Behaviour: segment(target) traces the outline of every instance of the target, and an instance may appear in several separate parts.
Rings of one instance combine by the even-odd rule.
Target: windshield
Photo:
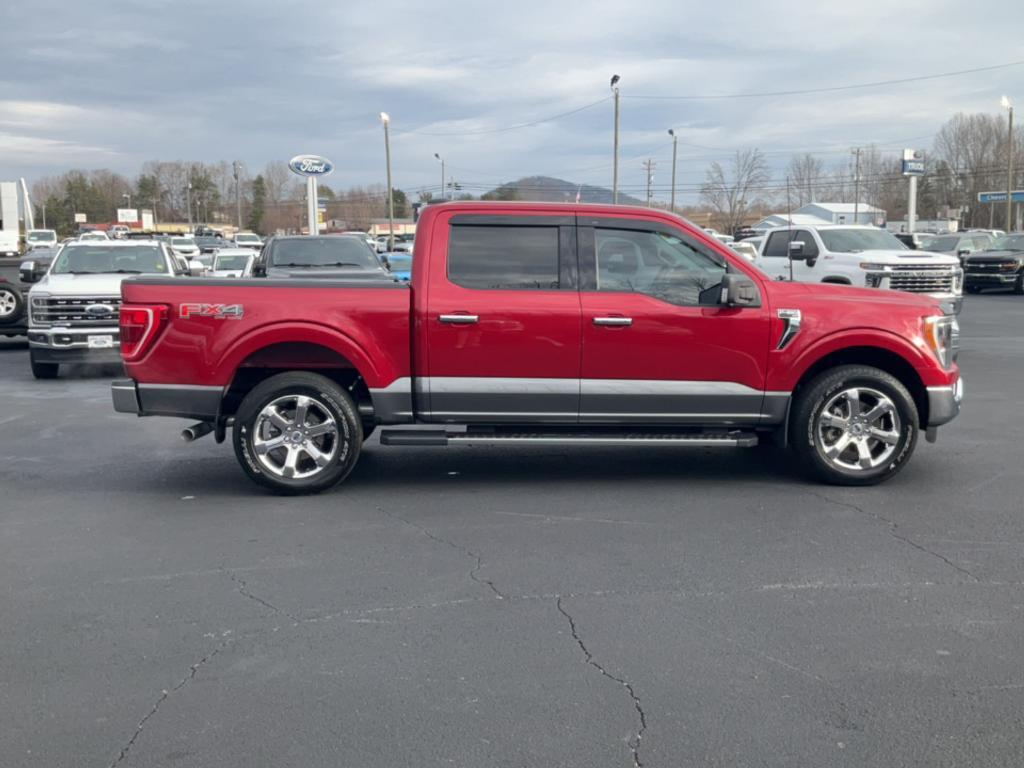
[[[29,231],[26,235],[26,240],[31,243],[42,242],[56,242],[56,233],[53,231],[42,230],[40,231]]]
[[[356,267],[366,269],[376,269],[380,266],[375,255],[363,240],[350,237],[306,237],[278,241],[274,244],[270,266],[286,266],[309,267],[325,266]]]
[[[250,257],[251,256],[243,254],[235,255],[230,254],[228,255],[217,255],[215,259],[215,264],[214,268],[217,270],[240,270],[245,268]]]
[[[867,229],[844,229],[830,230],[818,230],[826,250],[833,252],[850,253],[873,250],[907,250],[906,246],[891,233],[883,230]]]
[[[943,252],[956,250],[960,238],[957,236],[944,236],[931,239],[922,246],[922,250],[933,252]]]
[[[190,238],[172,238],[171,243],[172,247],[191,246],[195,245],[194,241]]]
[[[259,242],[259,237],[255,235],[251,234],[240,234],[235,236],[235,242]]]
[[[1005,250],[1012,251],[1024,251],[1024,234],[1019,234],[1015,235],[1008,235],[998,238],[986,247],[984,250],[991,251]]]
[[[116,246],[98,244],[86,246],[69,246],[62,250],[51,271],[52,274],[144,273],[154,274],[165,274],[169,271],[162,251],[157,245],[146,245]]]

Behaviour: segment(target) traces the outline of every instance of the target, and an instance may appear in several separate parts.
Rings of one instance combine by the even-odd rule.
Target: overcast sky
[[[621,187],[639,193],[644,185],[643,158],[657,160],[656,186],[668,185],[671,159],[670,126],[679,134],[679,186],[698,185],[709,161],[737,148],[760,147],[780,169],[794,150],[818,153],[830,164],[843,161],[851,145],[873,143],[895,152],[904,146],[929,147],[936,128],[957,111],[998,111],[1002,92],[1024,106],[1024,66],[921,82],[803,96],[671,100],[640,96],[708,96],[818,88],[932,74],[1024,60],[1024,2],[954,2],[943,0],[863,0],[853,3],[646,0],[572,3],[555,0],[398,2],[190,0],[35,0],[5,3],[0,22],[0,179],[33,178],[74,168],[108,168],[134,176],[145,159],[243,160],[250,169],[303,152],[325,154],[337,167],[327,182],[336,187],[384,182],[384,153],[379,111],[391,113],[394,185],[409,190],[439,184],[438,151],[467,189],[540,173],[603,186],[611,183],[612,102],[605,101],[563,118],[516,130],[493,131],[592,104],[608,96],[610,75],[621,75],[622,113]]]

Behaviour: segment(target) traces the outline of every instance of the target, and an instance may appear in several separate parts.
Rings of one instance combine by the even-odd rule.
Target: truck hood
[[[863,261],[873,262],[895,266],[933,266],[944,265],[959,266],[960,262],[957,257],[941,253],[917,251],[875,250],[866,250],[854,255],[861,257]]]
[[[933,309],[941,314],[942,310],[939,301],[927,295],[898,291],[881,290],[873,288],[855,287],[836,284],[791,282],[787,281],[770,281],[771,302],[774,307],[785,307],[789,304],[798,309],[802,303],[809,300],[842,303],[852,303],[859,306],[870,304],[877,306],[879,315],[889,312],[896,307],[918,311],[924,314]],[[836,312],[842,312],[841,308],[836,307]]]
[[[130,274],[96,274],[82,275],[60,274],[58,275],[46,275],[30,289],[32,293],[43,293],[56,296],[92,296],[120,296],[120,285],[126,278],[134,276]]]
[[[975,264],[1000,263],[1010,261],[1024,261],[1024,252],[1019,251],[1002,250],[998,251],[985,251],[977,253],[967,257],[965,261],[965,265]]]

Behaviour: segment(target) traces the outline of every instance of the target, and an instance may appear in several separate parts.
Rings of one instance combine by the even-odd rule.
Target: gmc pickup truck
[[[112,383],[113,405],[118,412],[196,418],[185,439],[213,432],[219,442],[230,433],[241,468],[256,482],[287,495],[322,491],[348,476],[358,460],[363,441],[379,424],[384,446],[438,446],[456,444],[750,447],[766,436],[794,449],[801,463],[826,482],[862,486],[890,478],[906,464],[923,429],[929,440],[959,412],[963,387],[957,363],[958,325],[931,297],[854,287],[774,281],[699,228],[665,211],[617,206],[458,202],[427,206],[419,220],[411,282],[300,278],[176,281],[172,278],[134,277],[123,282],[120,315],[121,350],[129,378]]]

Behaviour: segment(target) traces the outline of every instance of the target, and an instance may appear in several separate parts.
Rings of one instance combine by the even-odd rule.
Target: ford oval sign
[[[313,155],[299,155],[289,160],[289,168],[298,175],[306,177],[322,176],[329,174],[333,171],[333,163],[324,157]]]

